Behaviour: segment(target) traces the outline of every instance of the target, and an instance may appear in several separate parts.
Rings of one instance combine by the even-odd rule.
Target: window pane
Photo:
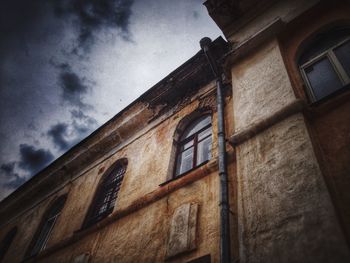
[[[323,33],[317,35],[309,46],[303,53],[299,61],[299,64],[302,65],[311,59],[324,52],[328,49],[334,46],[342,41],[349,36],[349,29],[344,29],[338,28],[338,29]]]
[[[203,131],[198,134],[198,141],[200,141],[206,137],[211,136],[211,131],[212,127],[208,127],[207,129]]]
[[[118,165],[118,166],[109,172],[109,174],[103,180],[96,194],[94,207],[92,209],[86,224],[87,225],[94,223],[102,219],[112,212],[115,205],[118,194],[124,175],[126,171],[126,166],[122,165]]]
[[[43,227],[39,235],[35,245],[33,248],[31,255],[35,255],[41,251],[46,245],[48,239],[50,235],[52,229],[54,225],[56,217],[52,219],[47,221]]]
[[[182,151],[187,149],[192,146],[193,146],[193,141],[194,143],[193,139],[183,145],[180,149]]]
[[[347,42],[343,44],[334,50],[334,52],[342,65],[344,69],[350,78],[350,41],[347,41]]]
[[[318,100],[332,93],[341,88],[342,88],[342,84],[335,71],[333,67],[327,57],[325,57],[320,60],[316,62],[308,67],[304,69],[308,79],[310,83],[315,96],[316,100]]]
[[[42,224],[38,229],[35,235],[35,239],[34,243],[30,248],[27,253],[27,255],[35,255],[45,248],[57,219],[59,216],[64,205],[66,198],[66,196],[61,196],[50,208],[47,212],[44,219]]]
[[[199,165],[204,162],[211,159],[211,152],[212,140],[211,136],[209,137],[198,143],[197,154],[197,165]]]
[[[181,138],[181,140],[182,140],[189,137],[211,123],[211,116],[209,115],[202,117],[197,120],[190,125],[188,127],[183,134]]]
[[[193,168],[193,148],[190,148],[185,151],[181,153],[178,155],[177,166],[176,175],[179,175],[188,171]]]

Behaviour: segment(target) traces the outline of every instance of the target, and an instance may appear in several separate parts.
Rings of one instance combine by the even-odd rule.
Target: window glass
[[[185,150],[186,151],[180,153],[178,156],[177,170],[176,174],[181,174],[186,172],[193,168],[193,148],[192,148]]]
[[[318,55],[326,51],[331,47],[336,45],[341,42],[349,36],[349,30],[345,29],[338,29],[340,30],[335,30],[331,32],[322,33],[315,37],[315,38],[312,42],[304,51],[299,60],[300,64],[303,64],[307,62]]]
[[[117,162],[117,164],[104,175],[100,184],[95,194],[94,200],[84,224],[85,227],[89,226],[95,223],[109,215],[113,210],[115,206],[118,195],[124,176],[126,169],[125,159]]]
[[[205,116],[197,120],[188,126],[187,128],[183,134],[181,138],[182,139],[188,138],[189,137],[200,130],[206,126],[211,123],[211,116],[207,115],[209,116]]]
[[[197,158],[197,165],[198,165],[206,161],[210,160],[211,156],[211,155],[212,138],[208,137],[202,141],[198,143]]]
[[[38,239],[33,248],[31,255],[35,255],[45,248],[50,234],[55,223],[56,219],[57,218],[53,218],[49,220],[48,220],[43,227],[38,237]]]
[[[208,127],[208,128],[198,134],[198,139],[199,141],[209,136],[211,136],[211,127]]]
[[[182,151],[189,148],[190,147],[192,147],[194,142],[195,141],[191,140],[183,144],[182,148],[181,146],[181,151]]]
[[[51,206],[45,216],[41,225],[37,231],[36,235],[35,236],[35,240],[31,248],[29,255],[32,256],[38,254],[41,250],[45,249],[47,243],[49,239],[52,232],[54,226],[60,214],[65,202],[66,198],[66,196],[62,196]]]
[[[211,115],[206,115],[199,118],[193,122],[185,129],[178,145],[177,155],[176,159],[176,163],[175,176],[180,175],[192,169],[206,161],[208,161],[211,157],[212,132],[211,119]]]
[[[305,72],[312,88],[316,101],[328,95],[341,88],[342,84],[339,79],[328,58],[325,57],[311,65],[305,68]]]
[[[341,64],[348,75],[349,77],[350,75],[350,40],[345,43],[341,45],[334,50],[334,52],[336,55]]]
[[[350,84],[350,28],[339,28],[328,32],[317,35],[311,44],[307,47],[301,55],[299,61],[300,69],[303,75],[310,99],[313,102],[320,100],[340,90],[344,90],[343,88]]]

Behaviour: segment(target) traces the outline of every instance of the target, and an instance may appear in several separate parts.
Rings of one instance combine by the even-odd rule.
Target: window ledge
[[[307,108],[307,112],[310,117],[314,117],[323,116],[323,114],[327,113],[349,101],[350,97],[350,85],[348,84],[341,89],[315,102],[310,103]]]
[[[173,177],[170,179],[160,184],[159,185],[159,186],[163,186],[169,183],[179,179],[189,174],[205,165],[210,162],[214,160],[215,159],[210,159],[212,160],[208,160],[195,167],[194,167],[191,169],[175,177]]]
[[[346,85],[334,92],[318,100],[311,103],[310,106],[312,107],[316,107],[327,102],[332,99],[334,99],[344,93],[350,90],[350,84],[348,84]]]

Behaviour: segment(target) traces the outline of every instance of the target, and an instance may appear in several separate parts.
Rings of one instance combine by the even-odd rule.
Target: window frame
[[[312,103],[318,102],[340,90],[349,85],[350,85],[350,75],[347,74],[344,68],[341,63],[337,57],[334,53],[334,50],[347,42],[350,42],[350,37],[346,37],[346,38],[317,55],[301,65],[299,65],[299,69],[301,73],[304,82],[306,86],[306,91]],[[311,66],[325,57],[326,56],[330,63],[342,85],[342,88],[337,90],[322,98],[318,99],[316,97],[314,91],[305,71],[307,67]]]
[[[52,234],[53,230],[57,223],[58,219],[62,213],[62,211],[65,205],[67,198],[67,194],[57,197],[46,210],[43,216],[42,217],[41,221],[37,228],[35,233],[29,246],[26,253],[25,260],[29,258],[35,257],[37,255],[46,248],[48,242]],[[47,224],[52,218],[54,220],[52,224],[49,228],[43,239],[41,237],[42,234],[44,229]],[[58,212],[51,216],[49,215],[55,210],[58,205]],[[39,247],[39,240],[42,240],[44,241],[42,242],[40,241],[40,248],[35,250],[34,250],[38,245]]]
[[[127,170],[128,163],[126,158],[117,160],[113,165],[112,164],[102,176],[95,191],[94,195],[87,214],[86,214],[82,228],[83,229],[87,228],[93,225],[107,217],[112,213],[115,207],[121,187],[123,181]],[[110,189],[114,189],[111,195],[111,199],[107,203],[107,209],[101,213],[98,212],[104,204],[103,201],[100,204],[100,200],[105,199],[107,194]],[[112,180],[112,181],[116,180],[112,183],[109,179],[111,175],[118,169],[122,169],[122,174],[117,173],[116,172]],[[121,179],[116,179],[117,175],[121,176]],[[109,187],[115,183],[117,185],[114,187]],[[107,189],[106,186],[109,186]],[[115,198],[113,199],[114,194]]]
[[[213,134],[212,127],[213,129],[212,122],[212,115],[207,113],[199,116],[197,118],[193,119],[189,122],[187,124],[181,133],[179,137],[179,141],[177,142],[176,149],[176,155],[173,172],[173,179],[180,177],[185,174],[193,170],[209,161],[211,159],[212,155],[212,153],[209,159],[198,164],[197,162],[198,156],[198,144],[208,138],[211,138],[211,145],[213,142],[213,137],[212,139]],[[193,148],[192,167],[186,171],[181,173],[177,173],[178,169],[178,164],[180,155],[185,151],[191,148],[192,146]],[[191,124],[202,118],[204,119],[204,118],[208,116],[210,117],[210,123],[205,126],[193,134],[186,138],[182,140],[181,139],[183,135]],[[209,128],[211,128],[210,131],[210,135],[207,136],[200,140],[198,140],[198,135],[202,132]],[[183,150],[180,149],[184,146],[183,145],[193,140],[193,145]]]

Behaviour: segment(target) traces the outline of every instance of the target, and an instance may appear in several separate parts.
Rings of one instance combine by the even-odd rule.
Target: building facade
[[[225,35],[227,42],[220,37],[210,44],[210,51],[220,69],[224,102],[223,118],[225,122],[229,209],[229,259],[222,259],[222,232],[220,212],[222,205],[221,174],[219,170],[218,129],[217,80],[204,52],[200,51],[96,131],[18,189],[0,203],[0,262],[7,262],[284,262],[350,262],[350,254],[350,5],[349,1],[285,0],[255,1],[209,0],[205,2],[209,14]]]

